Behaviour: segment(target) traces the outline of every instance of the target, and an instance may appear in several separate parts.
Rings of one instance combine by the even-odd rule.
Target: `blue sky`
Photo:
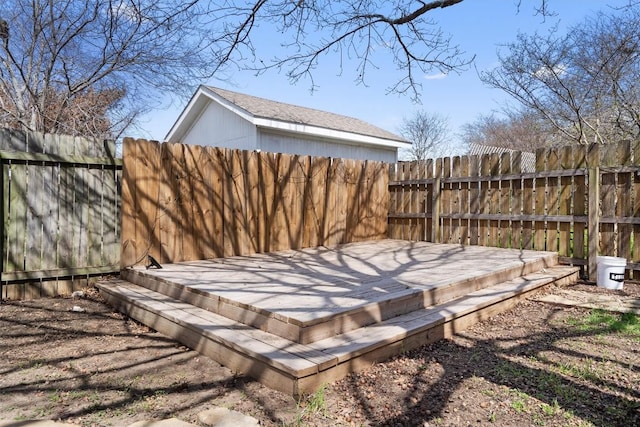
[[[501,91],[484,87],[476,72],[493,68],[498,64],[496,52],[502,44],[514,41],[518,33],[546,32],[556,23],[561,30],[578,24],[595,11],[625,5],[628,0],[547,0],[555,16],[545,19],[534,14],[534,7],[541,5],[539,0],[522,0],[518,11],[517,0],[466,0],[455,6],[437,11],[430,16],[439,23],[445,33],[450,33],[453,41],[470,56],[475,55],[474,65],[466,72],[444,76],[437,73],[421,76],[422,88],[421,104],[415,104],[408,95],[387,94],[387,88],[395,82],[396,69],[389,59],[377,63],[379,69],[367,74],[367,86],[354,84],[352,69],[347,69],[339,76],[338,57],[328,56],[322,59],[314,77],[317,89],[311,94],[309,81],[302,80],[293,86],[284,73],[270,72],[257,77],[253,72],[234,72],[232,81],[211,80],[203,83],[273,100],[329,111],[361,119],[396,133],[404,117],[411,117],[418,109],[438,113],[448,117],[454,140],[450,155],[456,151],[456,134],[463,124],[471,122],[481,114],[487,114],[510,101]],[[162,140],[188,101],[184,100],[167,108],[157,109],[144,118],[141,134],[131,136]],[[277,35],[265,33],[263,40],[277,39]],[[266,58],[271,57],[266,46],[260,54]],[[276,42],[264,45],[278,46]]]

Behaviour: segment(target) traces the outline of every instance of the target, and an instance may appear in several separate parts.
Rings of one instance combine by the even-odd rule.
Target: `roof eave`
[[[165,140],[171,142],[180,142],[199,117],[210,102],[214,101],[238,115],[251,122],[253,121],[253,117],[250,113],[225,99],[221,97],[206,86],[200,85],[182,112],[165,137]]]
[[[287,122],[265,118],[253,118],[252,123],[258,127],[275,130],[290,132],[324,138],[328,138],[342,140],[360,144],[398,148],[402,148],[412,145],[408,142],[401,141],[361,134],[314,126],[298,123]]]
[[[202,96],[204,93],[204,87],[200,85],[189,101],[187,105],[183,110],[168,132],[165,137],[165,141],[174,142],[179,142],[191,127],[206,105],[206,102],[202,102]]]

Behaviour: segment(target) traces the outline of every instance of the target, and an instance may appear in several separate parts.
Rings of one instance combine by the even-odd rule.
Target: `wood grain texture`
[[[27,132],[0,130],[0,161],[2,165],[3,216],[2,247],[2,282],[35,281],[14,286],[14,295],[31,296],[56,295],[57,279],[61,277],[97,275],[117,271],[121,259],[120,225],[121,173],[122,161],[104,156],[111,145],[76,137],[60,135],[45,135]],[[127,226],[135,226],[133,204],[128,203],[123,212]],[[122,259],[135,258],[135,241],[129,240],[125,246],[130,249],[122,255]],[[132,200],[129,189],[125,186],[127,203]],[[126,149],[130,151],[129,140],[125,140]],[[44,286],[44,281],[52,281],[50,285]],[[66,284],[59,289],[67,289]]]
[[[330,245],[386,237],[389,207],[388,166],[382,163],[211,148],[166,143],[162,144],[131,140],[127,142],[125,185],[126,192],[123,222],[127,229],[122,243],[128,265],[144,263],[148,253],[163,262],[176,262],[290,249],[321,245]]]
[[[512,195],[512,180],[506,180],[498,183],[499,191],[499,204],[497,213],[502,214],[508,214],[513,215],[511,211],[511,205],[513,200]],[[499,247],[506,248],[511,248],[514,239],[512,234],[514,230],[513,225],[511,220],[499,220]],[[500,175],[507,175],[513,173],[512,164],[512,158],[510,152],[500,154]]]
[[[122,201],[121,210],[122,236],[121,263],[122,268],[136,264],[137,260],[136,223],[137,225],[135,201],[136,203],[136,151],[138,146],[133,138],[124,138],[123,143]],[[66,173],[62,178],[65,182],[65,194],[68,186]],[[68,199],[67,203],[72,203]]]

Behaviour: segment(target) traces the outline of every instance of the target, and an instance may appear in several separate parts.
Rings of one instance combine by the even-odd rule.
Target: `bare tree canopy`
[[[262,0],[251,2],[230,0],[225,2],[219,13],[223,32],[218,36],[219,48],[217,62],[236,61],[241,68],[247,64],[257,72],[273,69],[286,70],[287,76],[294,82],[306,77],[313,84],[313,71],[325,55],[338,55],[341,64],[355,60],[357,71],[357,81],[366,84],[366,75],[369,70],[376,67],[375,57],[378,50],[390,56],[401,75],[400,79],[391,85],[390,91],[410,94],[414,99],[419,97],[420,80],[423,74],[435,71],[446,73],[464,70],[470,61],[430,17],[430,12],[460,4],[463,0],[417,1],[398,0],[392,1],[370,1],[350,0],[272,1]],[[283,53],[282,57],[264,58],[258,47],[260,41],[256,39],[255,28],[266,25],[274,27]]]
[[[527,109],[542,117],[547,127],[552,128],[555,137],[566,142],[590,143],[595,142],[603,143],[640,136],[640,31],[640,5],[636,2],[621,10],[610,10],[606,13],[600,13],[571,29],[564,35],[520,35],[517,41],[507,46],[508,52],[500,56],[500,66],[481,76],[483,81],[493,87],[502,89]]]
[[[537,149],[551,146],[555,144],[554,129],[549,129],[544,120],[535,111],[527,110],[506,110],[503,115],[492,114],[479,116],[474,122],[463,125],[461,136],[463,143],[468,146],[475,145],[491,146],[529,152],[533,152]]]
[[[0,3],[0,80],[0,125],[45,132],[75,134],[103,137],[115,137],[135,120],[138,114],[153,105],[152,96],[160,91],[190,90],[192,86],[211,76],[218,65],[211,62],[212,41],[208,30],[212,12],[207,2],[168,0],[6,0]]]
[[[356,67],[356,81],[365,85],[367,73],[377,67],[382,57],[392,59],[398,73],[388,72],[392,79],[389,90],[419,99],[422,74],[435,72],[447,73],[465,70],[472,59],[461,51],[433,18],[436,11],[460,4],[464,0],[396,0],[392,1],[328,0],[288,1],[274,0],[5,0],[0,3],[0,125],[49,132],[117,137],[142,113],[152,108],[155,100],[167,94],[190,94],[195,86],[214,76],[220,80],[235,67],[260,73],[272,69],[284,71],[291,80],[309,79],[313,88],[313,74],[318,64],[328,56],[338,59],[341,68]],[[268,57],[262,49],[268,43],[270,56],[274,44],[281,47],[275,57]],[[547,14],[545,0],[536,0],[537,13]]]
[[[450,132],[448,120],[447,118],[436,113],[431,113],[420,110],[409,118],[404,118],[400,130],[401,135],[413,144],[406,150],[410,160],[424,160],[441,156],[449,146],[450,142]]]

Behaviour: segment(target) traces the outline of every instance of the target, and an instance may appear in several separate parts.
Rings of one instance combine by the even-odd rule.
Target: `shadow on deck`
[[[162,269],[128,269],[121,272],[121,279],[102,282],[97,285],[108,302],[126,314],[239,372],[253,377],[269,387],[294,395],[312,392],[324,383],[331,382],[406,350],[450,336],[477,322],[510,308],[526,295],[551,283],[563,285],[576,282],[579,268],[558,265],[556,253],[388,240],[343,245],[333,248],[318,248],[164,265]]]

